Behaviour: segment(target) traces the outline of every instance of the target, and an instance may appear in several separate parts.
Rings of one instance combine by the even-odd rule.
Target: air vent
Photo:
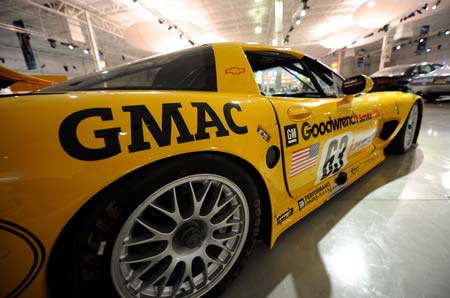
[[[389,138],[395,130],[397,128],[399,121],[395,120],[391,120],[393,121],[388,121],[384,123],[382,130],[379,137],[380,139],[385,140],[389,139]]]

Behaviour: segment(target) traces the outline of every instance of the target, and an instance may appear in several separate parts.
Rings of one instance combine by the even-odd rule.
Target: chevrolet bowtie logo
[[[245,68],[237,67],[231,67],[226,69],[225,70],[225,74],[230,74],[237,75],[243,73],[245,73]]]

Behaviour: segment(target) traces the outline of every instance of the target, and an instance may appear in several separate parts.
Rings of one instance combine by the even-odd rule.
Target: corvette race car
[[[357,76],[346,80],[314,59],[291,50],[258,45],[226,43],[200,46],[177,52],[148,58],[66,81],[31,94],[0,97],[0,126],[2,133],[0,151],[0,297],[216,297],[237,274],[258,238],[272,247],[280,234],[384,160],[384,151],[403,153],[416,146],[424,104],[420,96],[399,92],[368,92],[373,84],[369,77]]]

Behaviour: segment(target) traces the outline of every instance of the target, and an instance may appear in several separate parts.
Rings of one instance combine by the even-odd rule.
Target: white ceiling
[[[150,21],[157,27],[159,17],[154,15],[154,10],[166,19],[176,24],[197,43],[224,41],[254,42],[270,44],[274,36],[274,0],[263,0],[259,2],[252,0],[226,0],[222,1],[214,0],[140,0],[136,3],[132,0],[0,0],[0,22],[10,24],[13,19],[23,19],[28,28],[67,38],[69,35],[61,17],[31,5],[30,2],[44,4],[51,2],[66,2],[74,4],[90,11],[92,15],[97,15],[116,23],[126,28],[140,21]],[[320,40],[326,35],[353,24],[352,16],[354,11],[367,0],[309,0],[307,4],[310,8],[298,26],[290,33],[290,42],[284,45],[304,52],[316,57],[322,56],[331,51],[319,45]],[[152,54],[133,48],[122,39],[97,29],[96,32],[99,48],[119,54],[125,54],[131,57],[140,57]],[[284,0],[283,19],[283,35],[287,34],[289,28],[294,22],[293,15],[303,6],[301,0]],[[437,9],[424,12],[422,16],[435,14],[450,23],[450,0],[443,0]],[[419,6],[425,3],[435,4],[436,0],[401,0],[405,1],[416,1]],[[174,39],[179,39],[179,35],[162,28],[158,34],[172,34]],[[257,35],[254,30],[256,26],[261,26],[263,31]],[[158,38],[154,36],[154,42],[158,43]]]

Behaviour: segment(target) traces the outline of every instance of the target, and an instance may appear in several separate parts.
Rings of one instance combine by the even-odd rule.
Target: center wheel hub
[[[206,231],[207,229],[205,224],[200,221],[194,220],[183,224],[176,233],[175,236],[174,243],[178,249],[183,250],[189,249],[189,250],[197,248],[201,246],[206,237]]]

